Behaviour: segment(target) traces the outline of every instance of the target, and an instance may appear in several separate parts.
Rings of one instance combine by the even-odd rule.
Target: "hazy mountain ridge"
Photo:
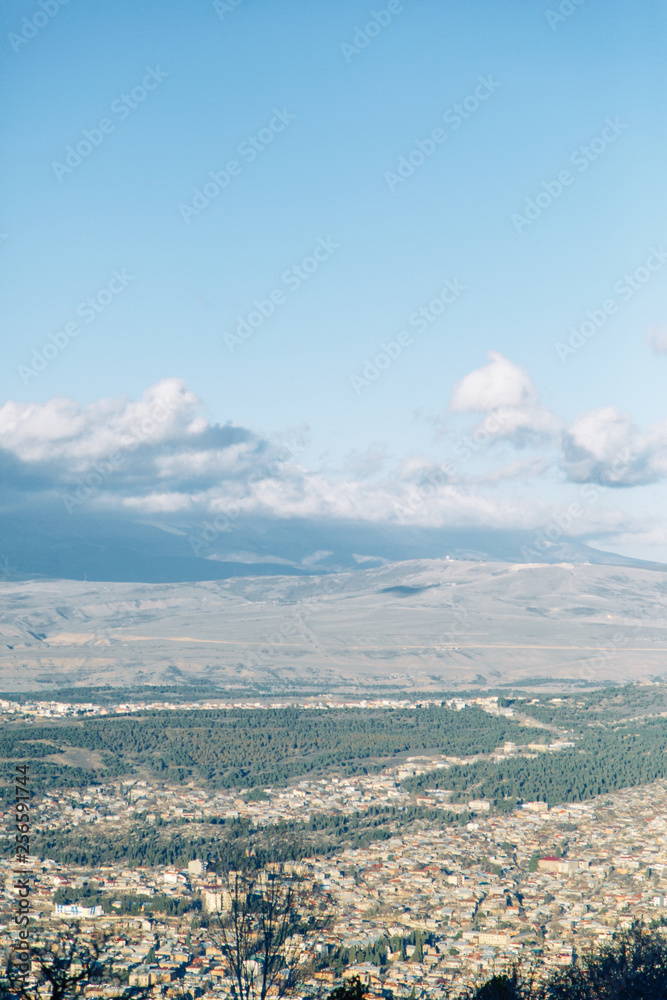
[[[525,563],[537,559],[535,532],[468,528],[442,529],[391,524],[240,518],[225,530],[216,531],[210,520],[196,521],[174,517],[132,522],[116,517],[71,516],[46,504],[40,516],[27,520],[21,516],[5,516],[0,524],[0,577],[7,579],[42,578],[147,583],[166,583],[224,579],[239,576],[294,575],[332,573],[415,559],[444,558]],[[549,545],[539,560],[546,563],[570,562],[605,565],[660,567],[595,549],[579,541],[563,539]]]
[[[518,564],[431,559],[408,561],[331,575],[236,577],[221,581],[156,584],[61,581],[4,581],[0,587],[5,612],[0,632],[0,689],[36,689],[42,685],[164,683],[204,679],[214,685],[283,691],[296,688],[361,690],[410,687],[432,689],[471,684],[479,675],[491,685],[538,676],[592,681],[652,678],[667,673],[667,571],[569,564]]]

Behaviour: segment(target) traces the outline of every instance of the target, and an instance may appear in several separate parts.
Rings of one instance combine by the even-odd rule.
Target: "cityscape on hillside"
[[[649,784],[575,797],[572,802],[520,801],[508,808],[500,799],[414,785],[414,781],[487,762],[500,769],[509,761],[533,762],[581,751],[582,730],[607,702],[616,703],[618,722],[666,718],[667,689],[650,684],[565,696],[453,697],[443,702],[382,699],[361,704],[322,698],[317,705],[199,702],[124,702],[106,706],[84,703],[2,700],[6,734],[20,724],[23,743],[38,747],[45,734],[34,725],[46,721],[56,741],[61,727],[108,719],[118,721],[145,712],[156,718],[183,712],[265,715],[269,727],[276,713],[353,712],[368,726],[372,717],[404,711],[465,714],[476,711],[516,728],[520,736],[475,754],[402,753],[348,777],[336,766],[277,787],[232,787],[215,789],[182,774],[179,782],[144,773],[84,784],[85,776],[69,764],[76,786],[33,791],[31,836],[40,853],[30,864],[31,914],[45,940],[59,925],[77,923],[85,936],[107,935],[108,968],[129,987],[150,987],[155,996],[230,996],[234,990],[217,926],[232,910],[228,865],[221,863],[224,841],[215,830],[265,831],[268,841],[288,844],[287,863],[266,860],[267,869],[292,871],[330,916],[327,925],[299,943],[299,961],[310,968],[305,994],[359,978],[369,996],[441,996],[447,988],[463,989],[521,963],[557,970],[637,921],[667,929],[667,776]],[[314,831],[325,819],[344,831],[371,814],[385,821],[326,844],[302,843],[303,830]],[[16,861],[0,861],[5,882],[0,917],[7,932],[16,900]],[[141,854],[141,830],[158,833],[168,853]],[[88,996],[119,996],[121,987],[89,985]],[[4,835],[11,841],[12,808],[4,816]],[[55,753],[40,762],[64,759]]]

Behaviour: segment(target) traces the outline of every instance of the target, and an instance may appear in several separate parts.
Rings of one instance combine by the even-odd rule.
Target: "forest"
[[[126,866],[183,866],[194,857],[201,857],[217,869],[263,868],[267,863],[291,861],[314,855],[331,857],[345,849],[364,847],[374,841],[388,839],[403,829],[421,821],[429,826],[463,824],[469,821],[471,815],[467,810],[457,814],[444,810],[411,806],[405,808],[374,806],[367,810],[344,815],[317,814],[307,822],[287,821],[258,827],[245,818],[224,819],[208,825],[204,833],[199,825],[196,833],[189,829],[189,823],[147,827],[141,820],[125,831],[114,831],[113,835],[100,835],[91,830],[81,831],[76,828],[40,833],[40,845],[45,855],[61,863],[92,867],[122,862]]]
[[[442,706],[423,708],[379,709],[308,709],[149,711],[110,717],[30,722],[5,722],[0,740],[0,760],[34,761],[41,765],[38,776],[56,778],[59,785],[69,784],[66,752],[72,748],[88,751],[92,763],[84,770],[87,785],[141,769],[169,783],[193,780],[212,788],[283,786],[294,777],[337,769],[348,775],[379,770],[399,754],[425,752],[453,755],[488,753],[504,741],[523,739],[527,731],[509,718],[491,716],[474,706],[458,711]],[[96,754],[103,766],[94,764]]]
[[[472,794],[489,799],[500,809],[513,809],[519,801],[542,801],[552,804],[580,801],[623,788],[644,784],[667,776],[667,718],[657,717],[624,725],[586,729],[572,748],[531,757],[516,757],[500,762],[486,760],[425,773],[405,780],[403,784],[408,791],[415,792],[431,789],[452,790],[451,802],[462,801]]]
[[[656,715],[667,710],[667,686],[663,684],[647,684],[605,685],[599,690],[569,694],[545,695],[537,699],[530,698],[523,700],[501,696],[501,703],[518,709],[524,714],[551,725],[580,732],[586,727],[614,724],[624,720]]]

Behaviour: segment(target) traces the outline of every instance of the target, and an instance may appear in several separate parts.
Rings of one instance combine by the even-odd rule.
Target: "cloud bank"
[[[532,530],[550,522],[562,501],[558,492],[568,485],[594,484],[618,490],[659,482],[667,476],[667,421],[642,430],[613,405],[581,413],[569,424],[542,404],[529,371],[494,351],[487,362],[453,386],[449,409],[460,421],[470,415],[470,425],[453,441],[436,445],[441,461],[417,453],[392,460],[383,444],[352,452],[342,469],[312,471],[303,464],[304,436],[273,440],[233,423],[217,424],[207,420],[202,401],[178,378],[165,379],[146,389],[139,401],[127,398],[103,399],[84,407],[62,396],[43,403],[6,402],[0,409],[0,498],[5,511],[27,509],[31,502],[53,502],[74,516],[80,509],[106,511],[132,519],[223,517],[240,513],[264,517],[402,524],[435,527],[472,526]],[[593,504],[571,525],[570,534],[589,535],[650,530],[608,505]]]

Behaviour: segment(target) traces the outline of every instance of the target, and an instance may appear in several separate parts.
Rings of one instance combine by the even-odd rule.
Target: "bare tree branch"
[[[227,972],[233,983],[232,991],[237,1000],[267,1000],[268,996],[279,998],[293,996],[315,972],[314,962],[305,960],[304,953],[313,936],[330,924],[331,914],[321,915],[315,912],[311,886],[307,886],[304,877],[280,864],[269,870],[225,873],[222,890],[222,912],[213,931],[220,947]]]
[[[4,973],[0,981],[0,1000],[42,1000],[45,996],[51,1000],[69,1000],[79,994],[84,986],[91,983],[110,984],[117,982],[104,955],[108,940],[107,935],[96,932],[85,938],[78,923],[71,923],[58,932],[50,946],[30,948],[31,972],[27,977],[15,963],[10,952],[4,963]],[[119,998],[143,998],[149,995],[145,990],[130,988],[121,993]]]

